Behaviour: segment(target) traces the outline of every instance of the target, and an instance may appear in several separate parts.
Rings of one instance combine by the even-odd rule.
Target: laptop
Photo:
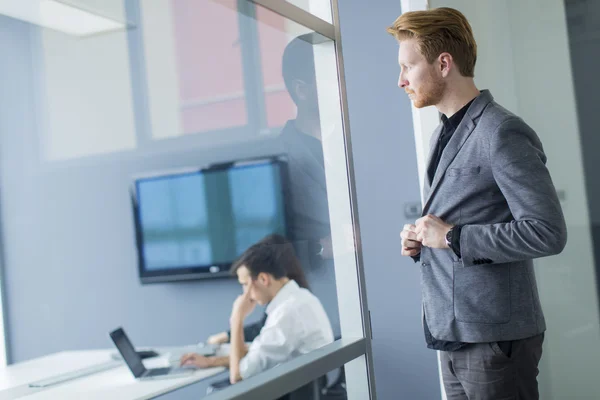
[[[131,342],[122,328],[119,328],[110,333],[111,338],[125,362],[136,379],[143,380],[150,380],[182,377],[192,375],[196,368],[185,368],[171,367],[148,369],[143,365],[142,359],[135,349]]]

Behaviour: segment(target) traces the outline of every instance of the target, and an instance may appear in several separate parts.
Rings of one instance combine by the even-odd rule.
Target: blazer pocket
[[[511,314],[511,300],[510,269],[509,265],[480,266],[464,267],[462,262],[454,263],[454,312],[456,321],[470,323],[499,324],[510,322]]]
[[[471,175],[475,175],[480,173],[481,167],[469,167],[467,168],[449,168],[447,172],[448,176],[458,176]]]

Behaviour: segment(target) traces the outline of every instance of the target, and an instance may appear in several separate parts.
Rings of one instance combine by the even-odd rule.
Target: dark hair
[[[292,85],[295,80],[301,80],[308,84],[312,84],[316,82],[316,77],[314,61],[313,45],[311,43],[311,34],[307,34],[296,37],[289,42],[284,51],[282,59],[282,74],[287,89],[294,102],[298,101]]]
[[[301,287],[309,290],[309,287],[299,260],[296,256],[293,245],[283,236],[276,234],[272,234],[262,239],[258,242],[247,249],[232,266],[230,271],[234,276],[240,267],[245,266],[249,271],[251,276],[255,278],[262,272],[270,274],[276,279],[281,279],[285,277],[292,279]]]

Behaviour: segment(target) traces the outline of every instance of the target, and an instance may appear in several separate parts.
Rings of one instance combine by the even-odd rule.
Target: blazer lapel
[[[494,100],[489,90],[482,90],[479,95],[471,105],[443,152],[431,185],[425,193],[425,200],[422,213],[423,216],[427,214],[431,201],[443,178],[447,169],[477,125],[473,122],[478,119],[488,104]],[[435,142],[431,148],[431,152],[437,144],[437,137]],[[441,126],[438,128],[441,133]],[[431,153],[429,163],[431,162]],[[439,131],[436,135],[439,136]],[[429,181],[426,178],[426,183]]]
[[[467,114],[454,133],[443,152],[427,197],[426,196],[425,205],[423,208],[423,215],[426,215],[428,209],[432,198],[442,179],[445,174],[448,167],[454,159],[474,129],[476,125],[469,117]]]
[[[324,154],[315,155],[314,152],[310,151],[306,144],[302,138],[307,135],[297,130],[291,121],[288,121],[282,133],[282,135],[288,156],[288,158],[293,158],[299,168],[316,183],[322,188],[326,190],[326,185],[324,163],[327,161],[322,158]]]

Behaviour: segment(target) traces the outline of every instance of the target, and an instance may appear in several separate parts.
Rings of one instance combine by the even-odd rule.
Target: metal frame
[[[246,100],[247,124],[257,132],[267,127],[266,105],[266,101],[263,88],[264,86],[261,65],[261,60],[258,29],[258,24],[256,21],[256,5],[251,2],[244,0],[237,0],[237,7],[242,63],[242,69],[244,77],[244,89]]]
[[[254,3],[272,11],[312,30],[332,40],[335,40],[335,26],[294,5],[283,0],[246,0],[253,3]]]
[[[278,398],[294,390],[363,355],[366,350],[367,340],[363,338],[353,339],[343,338],[331,344],[294,359],[246,380],[237,383],[223,390],[210,395],[205,398],[212,400],[262,400]]]
[[[362,247],[358,245],[356,238],[360,238],[360,231],[358,207],[356,203],[357,196],[352,148],[348,105],[347,100],[345,73],[343,58],[341,34],[339,19],[339,13],[338,0],[332,0],[333,17],[335,32],[335,46],[340,94],[340,103],[342,114],[342,122],[345,145],[346,160],[347,164],[348,186],[350,190],[350,204],[352,216],[352,223],[354,230],[355,245],[357,261],[357,274],[359,286],[359,296],[361,303],[361,313],[363,325],[363,330],[366,340],[365,352],[368,383],[371,400],[376,400],[374,366],[372,355],[371,339],[373,338],[370,314],[368,307],[366,291],[366,283],[364,271],[364,261],[362,251]]]
[[[12,363],[12,353],[10,352],[11,338],[9,334],[8,324],[9,322],[8,318],[7,295],[5,273],[5,268],[6,264],[5,259],[5,253],[4,244],[7,242],[4,234],[4,230],[0,228],[0,306],[2,329],[0,333],[3,339],[0,343],[1,348],[0,353],[4,353],[4,359],[0,366],[4,367]],[[2,222],[0,219],[0,227],[2,226]]]
[[[130,17],[138,28],[127,30],[127,43],[130,68],[130,78],[133,96],[132,103],[134,114],[134,122],[137,144],[138,147],[142,147],[152,142],[152,127],[150,113],[148,89],[148,80],[143,42],[143,32],[145,27],[141,23],[141,13],[139,0],[125,0],[124,4],[125,10],[125,16],[128,20]]]

